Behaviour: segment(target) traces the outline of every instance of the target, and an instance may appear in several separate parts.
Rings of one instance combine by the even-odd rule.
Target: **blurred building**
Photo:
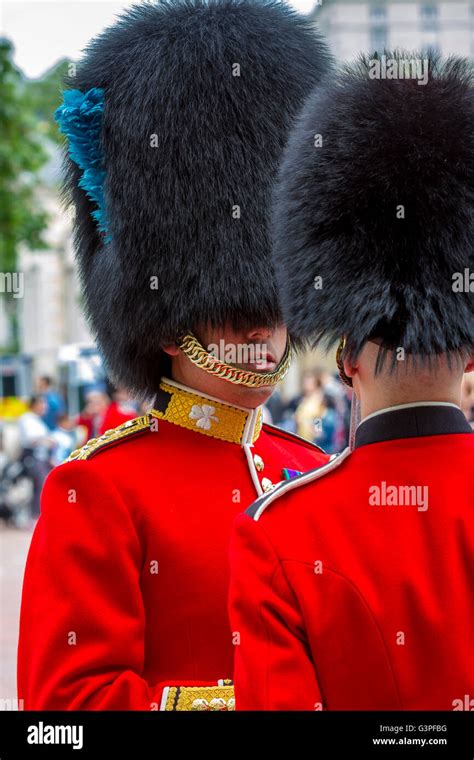
[[[454,54],[474,58],[474,2],[470,0],[442,0],[438,2],[415,2],[409,0],[324,0],[316,5],[311,15],[326,36],[336,58],[346,60],[354,58],[360,51],[372,53],[377,50],[401,48],[409,50],[425,50],[430,47],[444,55]]]
[[[59,351],[64,344],[93,343],[82,313],[80,290],[74,260],[70,218],[61,206],[59,192],[60,157],[58,148],[45,146],[51,153],[51,159],[41,172],[41,187],[38,197],[38,204],[49,214],[49,225],[42,235],[47,247],[39,252],[19,248],[19,272],[23,274],[24,294],[20,300],[18,313],[20,353],[32,356],[35,374],[49,374],[56,377]],[[0,300],[0,346],[8,344],[9,331],[4,307]]]
[[[21,270],[24,274],[24,297],[21,301],[20,310],[20,351],[33,357],[35,372],[56,375],[59,350],[64,344],[92,342],[82,313],[80,291],[74,263],[70,220],[60,207],[56,192],[45,189],[41,204],[50,214],[50,225],[43,236],[48,246],[47,250],[37,252],[23,251],[20,258]]]

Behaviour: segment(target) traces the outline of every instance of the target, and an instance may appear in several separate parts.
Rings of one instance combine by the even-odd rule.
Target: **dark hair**
[[[328,409],[336,409],[337,403],[336,405],[336,400],[333,394],[329,392],[325,392],[323,395],[323,402],[324,406]]]

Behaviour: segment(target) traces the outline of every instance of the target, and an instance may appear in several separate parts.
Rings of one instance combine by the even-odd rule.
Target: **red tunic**
[[[454,710],[466,702],[465,695],[474,696],[474,491],[473,486],[474,436],[460,410],[451,405],[416,405],[373,416],[359,426],[355,450],[316,472],[279,486],[237,519],[231,545],[232,574],[230,600],[231,628],[241,639],[236,649],[235,686],[237,709],[292,710]]]
[[[232,677],[233,646],[227,614],[228,570],[228,545],[233,518],[266,489],[283,478],[282,469],[308,470],[328,460],[317,447],[267,425],[261,429],[261,412],[238,409],[165,382],[157,399],[157,411],[99,439],[73,455],[75,459],[53,470],[44,489],[41,515],[33,537],[26,568],[21,612],[17,687],[26,709],[160,709],[163,683],[210,682]]]

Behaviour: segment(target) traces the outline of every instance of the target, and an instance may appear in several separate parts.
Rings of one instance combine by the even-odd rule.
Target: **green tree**
[[[20,244],[33,251],[45,247],[42,234],[47,224],[47,216],[39,204],[37,190],[41,183],[39,172],[49,158],[44,148],[44,139],[39,131],[31,91],[22,74],[15,66],[12,60],[13,47],[9,40],[0,38],[0,247],[0,273],[4,274],[18,272],[18,255]],[[0,293],[4,299],[11,328],[11,343],[8,350],[16,350],[18,346],[17,312],[18,302],[11,293]]]
[[[26,81],[26,89],[35,120],[37,132],[45,136],[54,143],[63,146],[65,142],[65,137],[59,130],[54,118],[54,112],[61,102],[65,79],[70,72],[72,65],[66,58],[57,63],[38,79]]]

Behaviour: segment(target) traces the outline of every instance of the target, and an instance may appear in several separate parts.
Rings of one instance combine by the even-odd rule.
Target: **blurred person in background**
[[[266,403],[264,409],[269,412],[270,419],[268,420],[274,425],[282,429],[292,433],[296,433],[296,424],[294,414],[300,398],[301,394],[291,398],[286,401],[278,388]]]
[[[87,393],[85,405],[77,420],[77,425],[85,429],[84,441],[98,436],[103,427],[107,411],[112,401],[106,392],[99,390],[92,390]]]
[[[342,426],[342,419],[337,410],[337,398],[327,387],[323,394],[320,416],[315,422],[315,433],[313,440],[316,444],[325,450],[329,455],[339,451],[338,442],[338,434]]]
[[[315,437],[316,428],[316,423],[321,417],[323,406],[323,401],[325,374],[323,370],[318,367],[313,370],[307,371],[303,374],[302,383],[302,395],[298,403],[295,411],[296,433],[307,440],[313,441]]]
[[[59,417],[65,412],[65,405],[63,397],[54,387],[52,379],[48,376],[43,376],[39,378],[37,383],[38,395],[42,396],[45,402],[45,411],[42,418],[49,429],[52,430],[56,428]]]
[[[118,386],[112,393],[112,400],[106,409],[102,420],[99,426],[98,434],[101,435],[108,430],[114,429],[125,422],[133,419],[137,416],[138,406],[132,396],[123,386]]]
[[[333,453],[341,452],[345,449],[349,442],[351,420],[352,398],[353,394],[352,389],[342,383],[338,375],[331,377],[331,384],[329,389],[335,398],[339,424],[338,424],[335,436],[335,448]]]
[[[57,427],[51,433],[51,437],[53,444],[53,449],[51,455],[51,464],[53,467],[58,465],[65,461],[69,456],[77,447],[80,441],[80,431],[74,419],[65,414],[59,416]]]
[[[275,392],[265,405],[271,413],[271,422],[284,430],[297,433],[306,439],[312,441],[329,453],[336,453],[342,451],[348,443],[351,411],[351,391],[344,386],[337,375],[330,375],[322,369],[317,368],[303,373],[301,380],[302,391],[285,403],[279,391]]]
[[[18,423],[21,451],[21,458],[28,474],[31,478],[33,483],[33,496],[31,508],[32,517],[37,518],[40,513],[40,497],[43,484],[51,468],[50,461],[50,453],[54,445],[50,430],[44,420],[44,416],[46,412],[46,402],[43,396],[32,396],[29,406],[29,410],[19,417]]]
[[[278,426],[280,426],[284,418],[285,406],[282,396],[278,388],[267,401],[264,406],[263,412],[266,413],[266,421],[271,424]]]

